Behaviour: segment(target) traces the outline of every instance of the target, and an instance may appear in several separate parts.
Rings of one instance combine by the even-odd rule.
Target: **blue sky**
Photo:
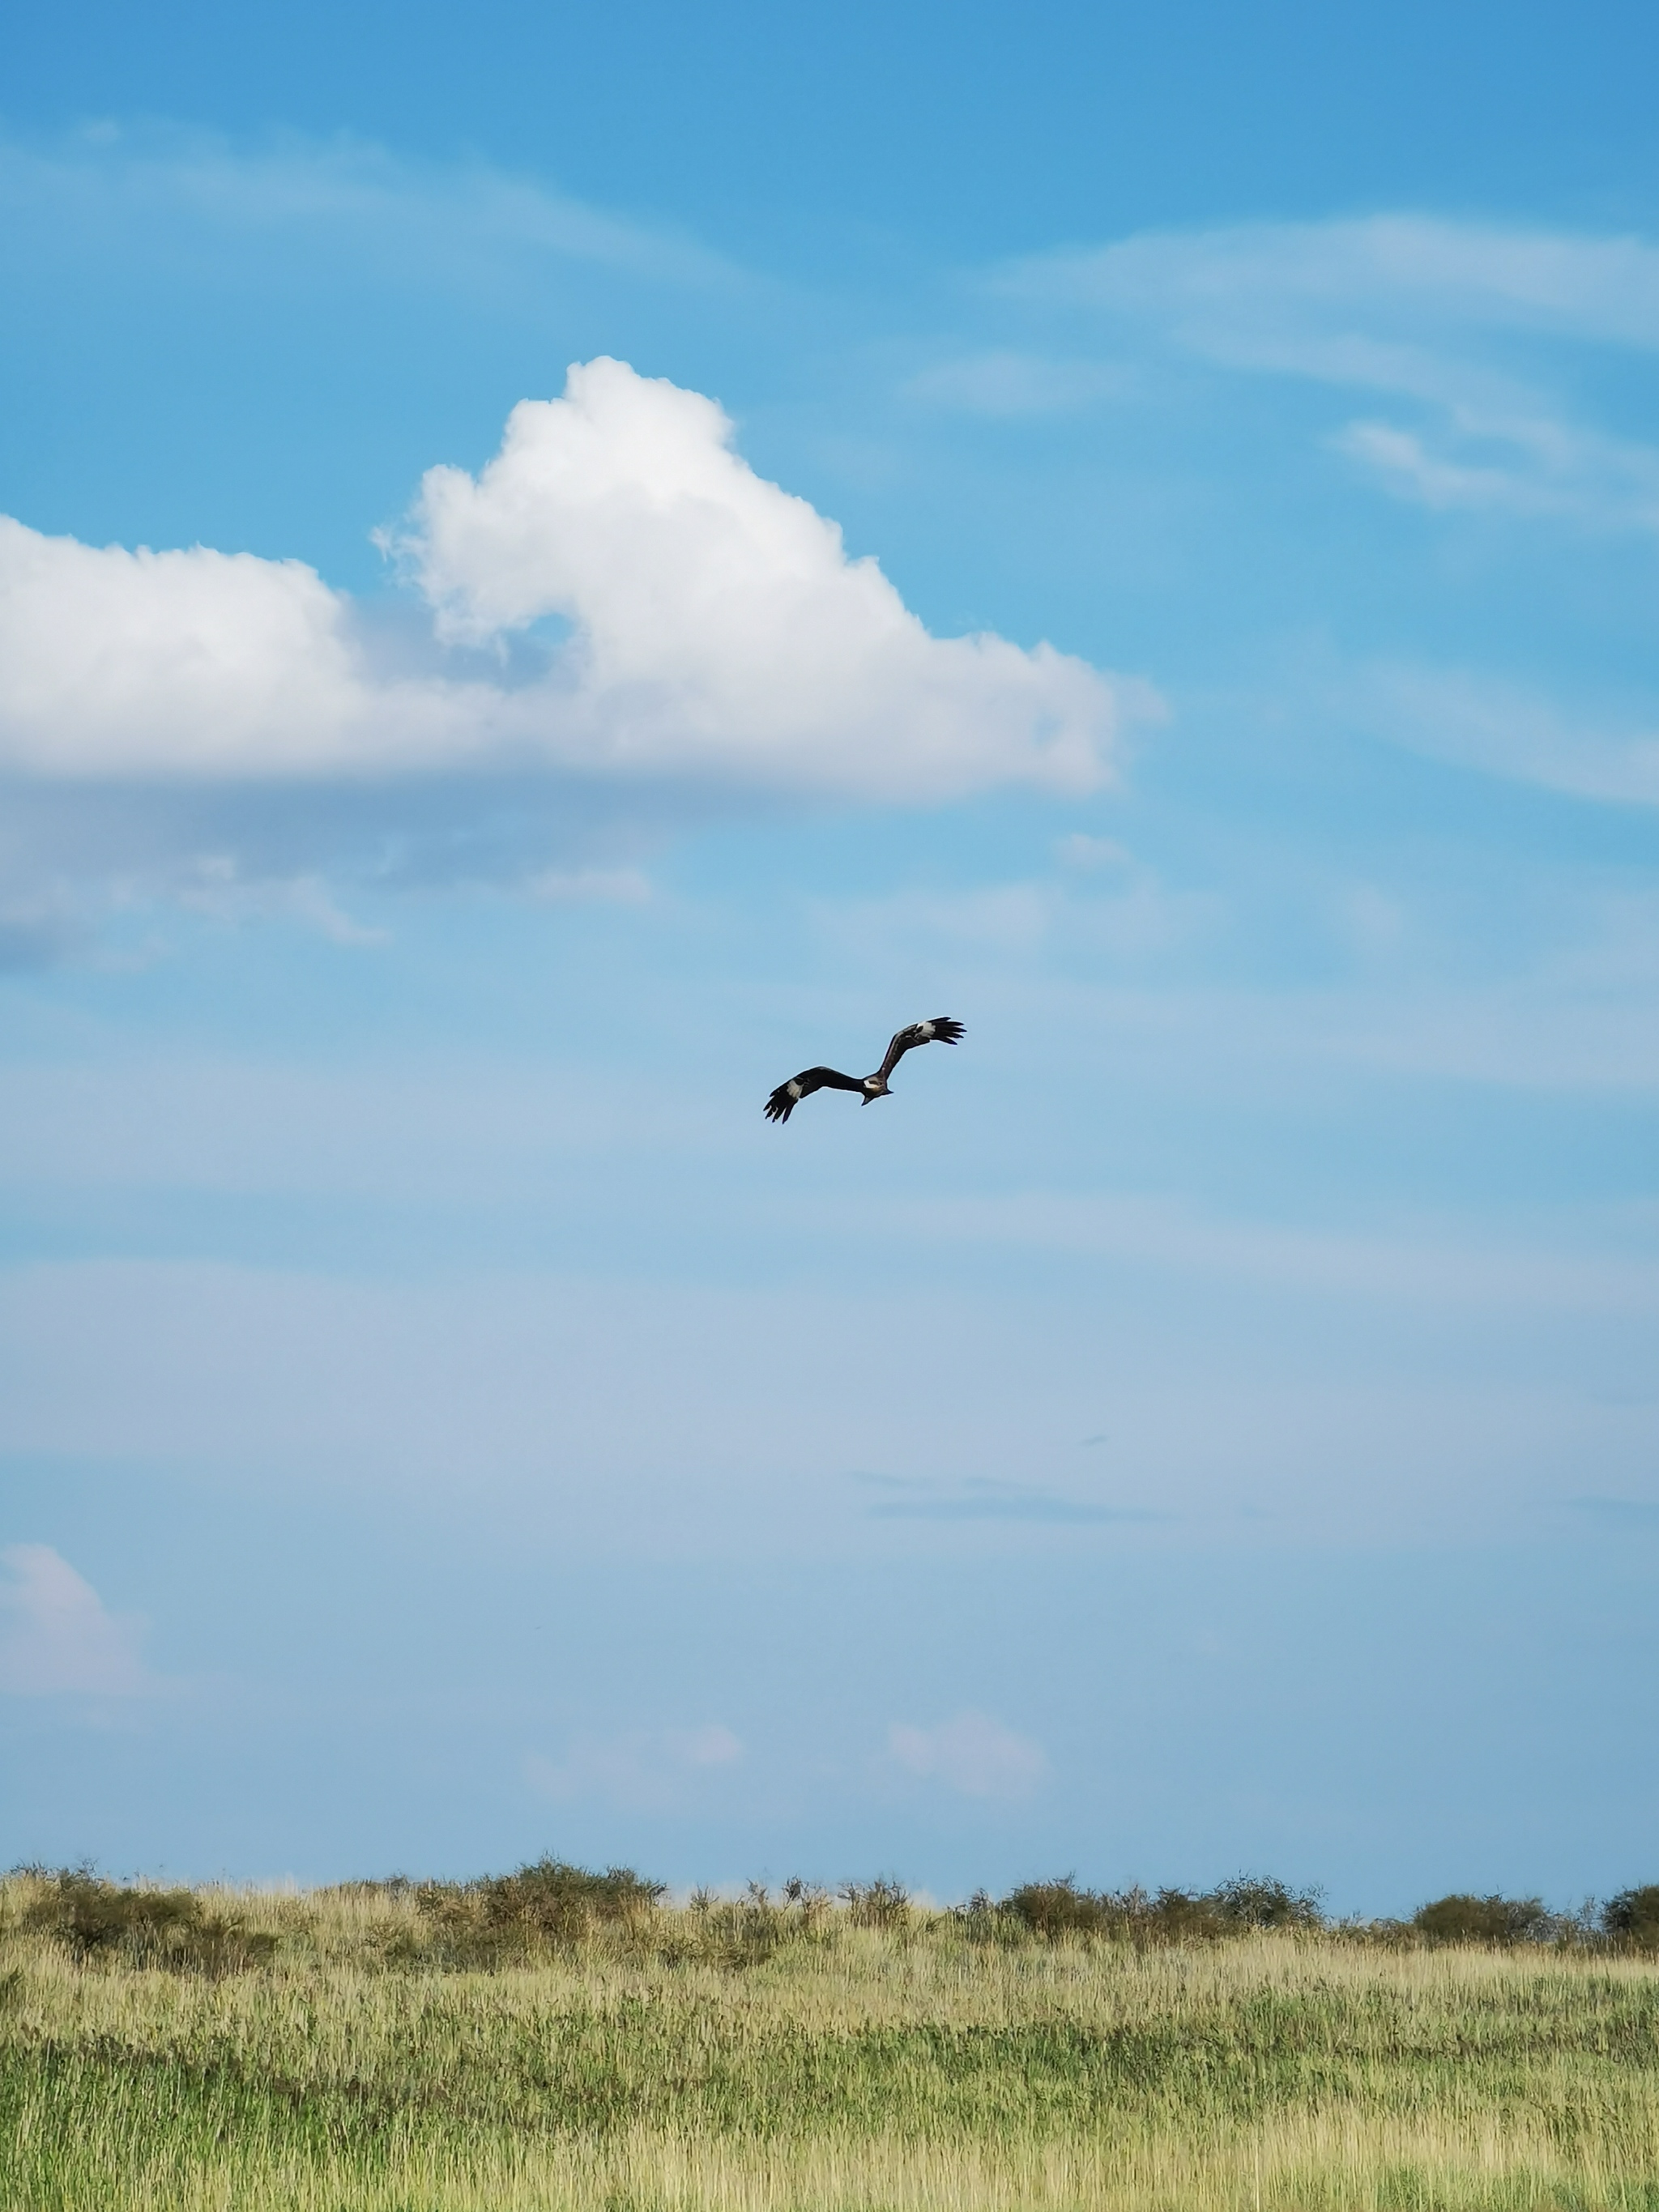
[[[1659,171],[1652,16],[1633,8],[680,10],[218,9],[17,10],[0,38],[0,1855],[236,1878],[483,1869],[546,1850],[691,1881],[893,1873],[943,1896],[1069,1868],[1091,1882],[1209,1882],[1247,1867],[1322,1885],[1338,1910],[1401,1911],[1453,1886],[1578,1898],[1655,1877],[1659,1262]],[[967,1022],[963,1046],[913,1055],[875,1112],[828,1093],[774,1129],[759,1108],[781,1077],[821,1058],[862,1072],[899,1022],[944,1011]]]

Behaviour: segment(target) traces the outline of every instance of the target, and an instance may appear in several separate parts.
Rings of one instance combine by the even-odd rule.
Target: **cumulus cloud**
[[[932,638],[871,557],[848,559],[838,528],[804,501],[757,477],[732,447],[732,426],[713,401],[603,359],[572,371],[563,399],[516,407],[500,454],[476,479],[453,468],[430,471],[401,549],[447,641],[491,646],[551,615],[574,625],[551,699],[538,696],[528,711],[580,761],[667,771],[691,766],[766,784],[802,785],[877,798],[942,798],[1009,781],[1082,791],[1103,780],[1113,723],[1113,693],[1095,670],[1044,645],[1027,653],[998,637]]]
[[[1012,1799],[1028,1796],[1048,1772],[1048,1759],[1039,1746],[981,1712],[965,1711],[930,1729],[895,1722],[889,1729],[889,1756],[908,1772],[939,1783],[961,1795],[988,1799]]]
[[[135,551],[43,537],[12,518],[0,518],[0,764],[16,774],[63,778],[310,776],[452,764],[485,739],[459,720],[443,683],[375,683],[352,633],[350,605],[302,563],[209,550]]]
[[[476,478],[454,467],[431,470],[408,522],[387,541],[429,612],[432,635],[419,650],[379,629],[304,564],[214,550],[96,548],[0,520],[0,770],[40,782],[373,784],[401,778],[561,771],[588,778],[663,779],[882,801],[939,800],[1010,783],[1084,792],[1109,776],[1120,697],[1098,671],[1044,644],[1028,651],[997,636],[932,637],[871,557],[848,558],[837,526],[750,469],[732,447],[732,425],[712,400],[605,358],[572,369],[563,398],[515,408],[500,453]]]
[[[72,1693],[124,1696],[140,1694],[152,1686],[139,1656],[135,1625],[109,1614],[95,1591],[56,1551],[44,1545],[23,1544],[0,1550],[0,1561],[10,1579],[0,1586],[0,1692],[18,1695]]]

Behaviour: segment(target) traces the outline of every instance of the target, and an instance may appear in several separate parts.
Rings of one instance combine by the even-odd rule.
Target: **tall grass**
[[[1300,1924],[1139,1943],[1096,1928],[1043,1934],[1006,1911],[921,1912],[891,1887],[836,1902],[801,1889],[791,1901],[702,1899],[668,1908],[648,1885],[610,1880],[608,1899],[522,1881],[517,1891],[404,1885],[311,1893],[156,1893],[174,1901],[99,1942],[76,1946],[58,1889],[28,1876],[0,1885],[0,2203],[8,2212],[1659,2212],[1659,1961],[1578,1947],[1427,1948]],[[180,1933],[192,1897],[199,1920],[221,1932],[193,1959]]]

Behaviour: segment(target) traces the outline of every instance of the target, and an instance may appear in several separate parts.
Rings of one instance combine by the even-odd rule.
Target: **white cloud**
[[[1030,1191],[1006,1195],[889,1204],[883,1215],[895,1228],[939,1243],[949,1241],[1082,1253],[1199,1280],[1236,1280],[1268,1290],[1299,1291],[1360,1301],[1502,1314],[1525,1310],[1646,1315],[1659,1313],[1659,1262],[1650,1254],[1452,1235],[1435,1224],[1392,1236],[1222,1215],[1176,1199],[1136,1194]],[[1496,1055],[1464,1006],[1443,1019],[1456,1037],[1431,1034],[1446,1066],[1461,1043],[1462,1068],[1489,1074]],[[1425,1040],[1382,1033],[1334,1040],[1336,1048],[1373,1065],[1407,1065]],[[848,1237],[871,1233],[857,1210],[842,1206],[838,1218]]]
[[[904,389],[910,398],[951,410],[996,418],[1071,412],[1123,392],[1129,380],[1127,372],[1113,365],[1088,361],[1050,359],[1039,356],[1000,349],[941,362],[914,376]]]
[[[1382,421],[1357,421],[1346,426],[1334,441],[1338,448],[1371,471],[1395,495],[1439,511],[1458,509],[1577,518],[1587,522],[1659,529],[1659,451],[1598,436],[1540,416],[1499,416],[1454,409],[1435,438]]]
[[[11,1579],[0,1586],[0,1691],[19,1696],[67,1693],[131,1696],[152,1686],[138,1655],[136,1626],[108,1613],[94,1589],[49,1546],[26,1543],[0,1550],[0,1559]]]
[[[234,854],[210,854],[200,856],[181,877],[175,894],[182,906],[228,922],[280,915],[302,922],[339,945],[373,945],[388,942],[387,932],[357,922],[339,906],[323,878],[313,873],[277,879],[248,876]]]
[[[303,564],[209,550],[135,551],[44,537],[10,518],[0,518],[0,766],[27,775],[78,778],[302,778],[457,765],[490,743],[479,699],[470,719],[453,685],[429,682],[375,683],[352,632],[350,605]]]
[[[1036,304],[1094,310],[1119,329],[1138,325],[1187,350],[1233,368],[1389,394],[1423,410],[1425,422],[1364,420],[1347,424],[1336,442],[1397,494],[1437,509],[1468,508],[1560,516],[1618,527],[1659,528],[1659,451],[1572,423],[1539,382],[1540,369],[1567,347],[1659,350],[1659,248],[1638,238],[1600,237],[1395,215],[1322,223],[1250,225],[1132,238],[1094,251],[1036,257],[995,276],[994,288]]]
[[[1063,866],[1082,872],[1125,868],[1133,865],[1133,854],[1118,840],[1083,833],[1071,833],[1057,841],[1054,853]]]
[[[848,560],[836,525],[751,471],[732,448],[732,425],[711,400],[604,359],[573,370],[562,401],[522,403],[511,416],[501,454],[476,479],[448,467],[429,471],[402,550],[448,642],[492,646],[552,615],[573,623],[575,635],[530,711],[583,766],[716,773],[750,782],[895,799],[945,797],[1010,781],[1082,791],[1106,776],[1115,717],[1113,692],[1095,670],[1044,645],[1027,653],[994,635],[935,640],[908,610],[872,557]]]
[[[1613,727],[1595,714],[1574,714],[1526,687],[1469,671],[1382,664],[1357,673],[1331,702],[1351,721],[1421,753],[1583,797],[1624,803],[1659,804],[1659,730]]]
[[[1015,1799],[1030,1795],[1046,1776],[1048,1762],[1041,1747],[988,1716],[969,1710],[930,1729],[896,1722],[889,1728],[889,1755],[908,1772],[933,1780],[963,1796],[1000,1800]]]
[[[9,216],[14,252],[45,239],[58,251],[71,238],[76,252],[175,269],[182,261],[213,264],[229,281],[281,282],[285,272],[307,287],[328,279],[343,259],[382,284],[471,294],[513,290],[522,298],[562,264],[586,264],[672,283],[728,291],[746,282],[732,265],[686,236],[646,227],[481,163],[416,164],[367,142],[339,137],[320,143],[289,133],[253,147],[172,126],[96,125],[46,146],[0,140],[0,219]]]
[[[684,1802],[688,1791],[709,1775],[729,1770],[742,1760],[744,1747],[736,1734],[722,1724],[712,1723],[685,1730],[635,1730],[614,1738],[580,1737],[561,1761],[532,1753],[524,1759],[525,1778],[538,1793],[557,1803],[595,1798],[636,1811],[668,1810]]]
[[[823,939],[866,958],[913,959],[922,951],[1028,962],[1062,937],[1117,961],[1142,962],[1212,933],[1223,910],[1213,894],[1170,890],[1128,854],[1066,851],[1058,854],[1071,878],[1104,884],[1097,892],[1055,881],[992,884],[965,891],[904,891],[878,898],[816,902],[811,912]]]
[[[216,551],[94,548],[0,520],[0,766],[27,778],[220,783],[331,781],[556,769],[592,777],[684,780],[881,801],[939,800],[1009,783],[1085,791],[1109,777],[1120,702],[1107,678],[1045,644],[1026,651],[994,635],[938,640],[908,611],[872,558],[848,559],[836,525],[750,470],[732,447],[732,425],[712,400],[602,359],[572,369],[563,398],[516,407],[500,454],[476,479],[453,467],[432,470],[396,550],[431,609],[441,665],[413,666],[304,564]],[[568,629],[545,647],[537,631],[554,617]]]
[[[1315,223],[1238,225],[1184,234],[1148,234],[1097,249],[1037,256],[1002,272],[995,281],[1001,290],[1057,298],[1162,322],[1203,351],[1291,367],[1308,360],[1305,344],[1384,319],[1397,331],[1505,330],[1648,350],[1659,349],[1659,248],[1638,238],[1593,236],[1396,214]],[[1348,356],[1348,378],[1368,381],[1390,374],[1386,354]],[[1340,357],[1325,355],[1325,373],[1335,374]]]

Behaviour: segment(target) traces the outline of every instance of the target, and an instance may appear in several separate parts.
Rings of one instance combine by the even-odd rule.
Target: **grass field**
[[[0,1887],[0,2203],[8,2211],[529,2212],[529,2207],[797,2212],[1098,2207],[1128,2212],[1321,2212],[1321,2208],[1659,2208],[1659,1960],[1560,1943],[1473,1950],[1309,1928],[1146,1944],[1097,1933],[1042,1938],[1000,1914],[924,1914],[895,1901],[662,1905],[641,1890],[611,1917],[507,1942],[471,1893],[370,1888],[291,1897],[198,1893],[132,1929],[67,1937],[49,1925],[50,1884],[15,1875]]]

